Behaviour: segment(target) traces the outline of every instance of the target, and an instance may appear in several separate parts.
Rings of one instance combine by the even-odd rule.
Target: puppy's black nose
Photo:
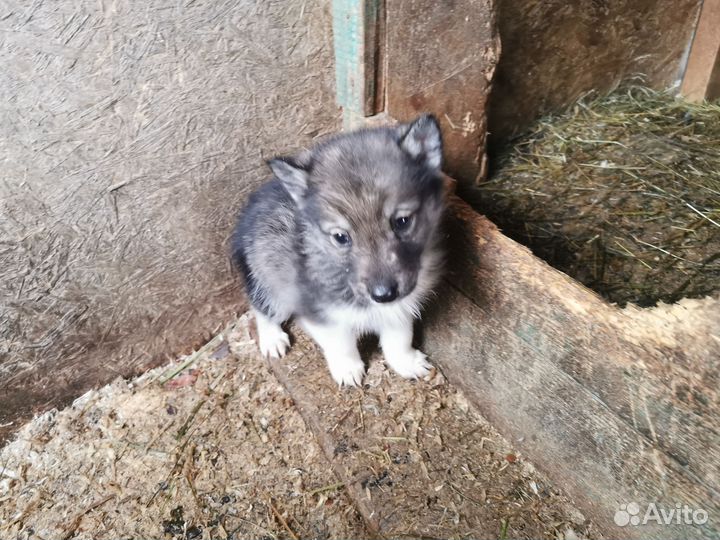
[[[382,303],[386,303],[395,300],[398,296],[398,285],[394,282],[389,282],[385,283],[379,283],[372,286],[371,292],[371,297],[375,302]]]

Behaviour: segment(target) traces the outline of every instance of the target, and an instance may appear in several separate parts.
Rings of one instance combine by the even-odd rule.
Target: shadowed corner
[[[449,291],[457,289],[465,280],[459,278],[471,273],[481,281],[491,281],[495,279],[496,270],[484,259],[482,250],[468,250],[467,246],[486,242],[482,239],[478,240],[477,220],[473,220],[474,228],[463,213],[464,206],[454,194],[456,185],[455,179],[445,176],[445,183],[447,191],[448,205],[443,224],[443,243],[442,247],[445,251],[445,262],[443,276],[424,307],[421,320],[415,322],[414,346],[422,350],[427,336],[431,333],[441,330],[447,326],[446,316],[453,308]],[[490,295],[494,289],[479,287],[472,291],[472,301],[480,308],[485,310],[493,303]],[[491,223],[486,222],[487,226],[494,227]]]

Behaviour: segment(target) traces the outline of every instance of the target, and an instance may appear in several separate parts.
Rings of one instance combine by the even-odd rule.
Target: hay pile
[[[582,99],[564,114],[545,118],[501,156],[495,175],[479,188],[477,206],[511,236],[530,247],[539,256],[621,306],[629,302],[649,307],[659,301],[674,302],[684,297],[701,297],[720,289],[720,104],[692,104],[640,87],[630,87],[607,97]]]

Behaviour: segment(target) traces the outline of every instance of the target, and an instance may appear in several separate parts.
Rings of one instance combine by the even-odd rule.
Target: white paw
[[[262,337],[259,337],[259,347],[262,355],[265,357],[279,358],[285,355],[290,346],[289,335],[280,329],[280,332],[272,332],[271,335],[266,335]]]
[[[404,378],[411,379],[415,379],[422,378],[428,375],[433,368],[431,364],[426,360],[427,356],[419,350],[411,349],[406,352],[401,354],[396,353],[391,357],[386,357],[387,364],[399,375]]]
[[[265,357],[279,358],[285,355],[290,346],[290,342],[288,334],[284,332],[279,324],[274,323],[263,317],[257,317],[258,343],[261,353]]]
[[[339,386],[346,386],[350,387],[359,386],[362,382],[363,377],[365,373],[365,367],[363,362],[359,359],[349,359],[343,358],[341,359],[328,359],[328,366],[332,377]]]

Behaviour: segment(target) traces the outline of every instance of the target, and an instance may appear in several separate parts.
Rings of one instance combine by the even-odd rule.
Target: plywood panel
[[[239,208],[250,190],[268,176],[264,158],[309,144],[317,134],[336,130],[329,6],[320,1],[194,1],[103,2],[78,0],[71,2],[5,2],[0,15],[0,379],[0,432],[13,429],[16,418],[66,402],[95,384],[138,371],[200,343],[243,306],[237,279],[231,272],[225,244]]]

